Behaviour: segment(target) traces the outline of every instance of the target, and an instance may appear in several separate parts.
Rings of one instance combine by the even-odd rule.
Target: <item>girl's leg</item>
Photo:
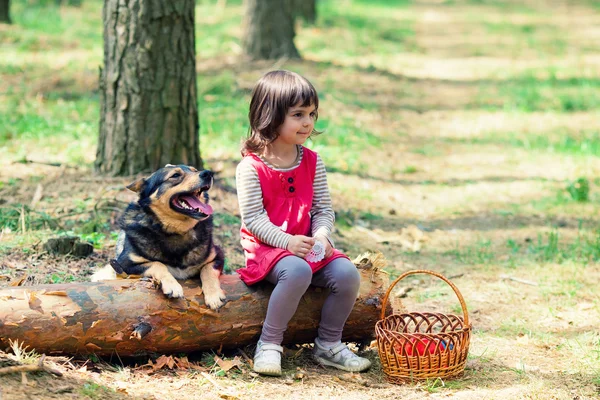
[[[369,368],[371,363],[368,359],[360,357],[353,353],[345,344],[341,343],[342,332],[346,321],[350,314],[357,298],[360,282],[360,275],[354,264],[346,258],[339,258],[334,260],[314,275],[312,281],[313,285],[327,288],[331,291],[324,304],[318,331],[318,336],[315,340],[314,358],[322,364],[353,372],[363,371]]]
[[[360,282],[360,275],[354,264],[349,260],[345,258],[337,258],[320,270],[313,276],[312,283],[315,286],[324,287],[331,290],[330,294],[324,304],[318,331],[318,337],[325,342],[336,342],[341,340],[344,325],[352,310],[358,294]]]
[[[312,275],[312,270],[306,261],[296,256],[287,256],[279,261],[265,279],[274,284],[275,288],[272,293],[269,300],[266,318],[262,330],[260,341],[267,343],[281,344],[283,336],[289,322],[295,313],[301,299],[311,283]]]
[[[311,282],[312,276],[312,271],[309,265],[301,258],[294,256],[288,256],[279,261],[265,279],[276,285],[269,300],[267,312],[260,339],[257,346],[254,358],[254,371],[266,375],[281,376],[281,356],[283,349],[280,345],[283,339],[283,335],[291,318],[295,313],[301,298],[306,291]]]

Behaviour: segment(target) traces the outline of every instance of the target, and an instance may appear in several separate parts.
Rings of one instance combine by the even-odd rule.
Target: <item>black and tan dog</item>
[[[90,280],[95,281],[115,278],[117,273],[152,277],[160,282],[163,293],[169,297],[176,298],[184,297],[182,286],[176,280],[200,276],[206,305],[214,310],[222,306],[226,297],[220,286],[219,278],[224,264],[224,255],[220,248],[213,243],[212,232],[212,208],[208,203],[208,190],[212,187],[213,173],[207,170],[199,171],[192,167],[181,165],[168,165],[153,173],[150,177],[137,180],[126,187],[139,195],[138,201],[130,203],[119,222],[121,230],[117,244],[116,258],[106,267],[94,274]]]

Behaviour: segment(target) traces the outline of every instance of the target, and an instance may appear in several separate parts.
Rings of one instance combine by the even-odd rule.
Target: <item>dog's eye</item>
[[[169,178],[178,178],[182,176],[181,173],[175,172],[177,173],[175,173]]]

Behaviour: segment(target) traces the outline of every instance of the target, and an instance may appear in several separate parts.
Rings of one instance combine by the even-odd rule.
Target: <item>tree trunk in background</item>
[[[314,24],[316,20],[316,0],[294,0],[294,7],[293,9],[295,16],[299,17],[305,20],[309,24]]]
[[[183,282],[185,299],[168,299],[148,281],[133,280],[116,280],[99,283],[79,283],[0,288],[0,348],[9,347],[9,340],[18,340],[39,353],[52,354],[83,354],[94,353],[100,356],[134,356],[155,353],[176,353],[242,347],[256,342],[260,335],[273,285],[256,285],[248,288],[236,274],[221,276],[221,285],[227,296],[227,303],[216,312],[205,306],[201,288],[194,279]],[[384,272],[361,268],[361,283],[358,298],[343,331],[345,341],[368,342],[374,337],[374,326],[380,315],[382,301],[388,286],[388,277]],[[312,286],[302,298],[296,314],[290,322],[284,337],[284,343],[311,343],[316,336],[322,306],[329,291]]]
[[[0,23],[6,23],[10,24],[11,22],[9,10],[10,8],[10,0],[0,0]]]
[[[195,22],[194,0],[131,0],[127,3],[117,0],[105,0],[103,12],[104,36],[104,68],[100,73],[101,106],[99,139],[95,166],[99,172],[111,175],[130,175],[140,172],[152,171],[169,163],[176,164],[180,163],[202,168],[199,147],[199,129],[197,99],[194,26]]]
[[[299,0],[246,0],[245,30],[244,37],[244,51],[246,55],[253,59],[276,59],[285,57],[290,58],[300,58],[300,55],[294,44],[295,31],[294,26],[294,19],[292,9],[293,2]]]

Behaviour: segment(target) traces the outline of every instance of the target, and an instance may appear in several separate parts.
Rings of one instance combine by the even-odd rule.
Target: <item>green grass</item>
[[[483,24],[486,28],[487,32],[491,33],[514,34],[518,35],[523,34],[531,34],[539,31],[540,27],[533,24],[529,24],[517,25],[507,22],[491,22],[487,21]]]
[[[545,235],[539,234],[536,240],[527,247],[527,253],[533,255],[537,261],[549,263],[562,263],[568,261],[575,261],[585,265],[591,262],[598,262],[600,259],[600,231],[592,232],[580,232],[574,241],[568,242],[561,240],[561,236],[559,230],[553,230]]]
[[[227,1],[227,8],[222,10],[215,8],[215,1],[205,1],[196,1],[196,51],[198,59],[207,59],[227,53],[238,52],[241,48],[241,36],[237,34],[239,30],[243,13],[243,8],[240,1]]]
[[[79,93],[71,87],[63,88],[59,87],[49,89],[44,93],[38,92],[36,99],[26,97],[27,87],[15,88],[15,95],[9,95],[0,105],[0,153],[10,154],[13,160],[25,160],[34,148],[44,147],[48,158],[74,165],[88,164],[92,162],[90,158],[91,150],[96,146],[98,131],[99,110],[98,106],[99,96],[95,93]]]
[[[45,283],[57,284],[60,283],[66,283],[75,282],[76,278],[71,274],[64,272],[57,272],[52,274],[48,277],[47,278]]]
[[[81,7],[57,7],[53,1],[29,2],[11,2],[11,16],[13,20],[13,27],[1,41],[10,43],[10,47],[5,47],[4,62],[25,68],[29,62],[36,64],[40,67],[53,68],[55,63],[65,59],[65,57],[81,57],[82,52],[88,52],[85,61],[95,61],[98,65],[102,60],[102,25],[101,16],[102,2],[92,0],[83,2]],[[74,73],[81,71],[81,62],[64,62],[60,69]]]
[[[91,399],[101,399],[105,398],[110,395],[114,396],[116,394],[114,390],[110,388],[96,383],[92,381],[88,381],[81,386],[78,390],[79,393],[84,396]]]
[[[495,259],[496,255],[492,249],[492,244],[490,240],[486,239],[480,239],[477,243],[467,246],[461,246],[458,242],[455,249],[446,252],[445,254],[454,258],[459,262],[463,264],[472,265],[472,264],[485,265],[490,263]]]
[[[449,143],[469,144],[476,145],[500,145],[504,147],[511,147],[521,149],[532,152],[550,153],[580,156],[587,156],[600,157],[600,130],[592,128],[576,132],[568,129],[560,129],[549,132],[539,133],[517,132],[493,132],[487,133],[478,137],[466,138],[447,138],[441,139],[442,142]],[[435,154],[432,144],[428,147],[412,150],[416,153],[427,154]]]
[[[233,158],[238,156],[242,140],[245,136],[248,128],[247,110],[249,101],[249,94],[236,89],[234,78],[231,72],[225,72],[211,76],[198,76],[199,93],[200,131],[200,138],[201,148],[211,149],[211,153]]]
[[[232,225],[238,227],[239,227],[241,220],[239,217],[230,214],[217,212],[213,214],[214,216],[214,222],[213,222],[216,227],[220,227],[222,225]]]
[[[398,51],[411,51],[418,50],[414,41],[414,35],[413,20],[404,16],[402,10],[412,3],[408,1],[381,0],[376,2],[354,1],[348,6],[340,7],[338,2],[330,1],[320,1],[318,6],[316,26],[319,30],[328,32],[333,34],[322,35],[317,32],[306,32],[306,39],[299,46],[303,52],[308,52],[318,59],[336,59],[331,52],[335,52],[339,59],[353,58],[376,52],[381,56],[397,54]]]
[[[351,2],[352,6],[360,6],[361,9],[365,8],[372,8],[381,7],[386,11],[390,8],[397,8],[406,7],[414,4],[414,0],[354,0]],[[335,0],[323,0],[322,3],[331,3]]]
[[[501,9],[507,12],[519,12],[534,13],[537,11],[535,9],[519,2],[509,2],[502,0],[467,0],[466,3],[473,5],[487,6]],[[457,4],[452,0],[447,0],[444,4]]]
[[[29,206],[20,204],[15,204],[7,207],[0,207],[0,229],[7,229],[13,232],[20,232],[25,233],[32,230],[40,230],[50,228],[57,228],[58,225],[55,219],[44,212],[32,210]]]
[[[4,231],[17,234],[12,241],[4,241],[0,246],[0,253],[14,247],[23,247],[35,242],[45,241],[49,236],[66,235],[74,235],[79,236],[81,240],[89,242],[97,249],[101,249],[109,241],[116,242],[116,232],[110,232],[109,215],[105,210],[94,211],[94,204],[81,204],[69,213],[69,219],[62,216],[51,215],[43,211],[33,209],[28,205],[16,203],[9,206],[0,206],[0,231]]]
[[[587,202],[589,199],[590,184],[587,178],[579,178],[574,181],[569,183],[566,189],[572,199],[578,202]]]
[[[530,238],[524,242],[510,238],[505,241],[504,247],[495,245],[488,239],[481,239],[473,244],[465,245],[457,244],[454,249],[444,252],[443,256],[449,256],[464,265],[479,265],[483,266],[498,265],[511,269],[524,268],[531,265],[543,265],[552,264],[575,263],[583,267],[592,263],[600,262],[600,230],[595,231],[591,230],[580,229],[574,239],[563,238],[563,234],[557,228],[547,232],[541,232],[534,238]]]
[[[569,188],[574,182],[564,182],[564,183],[551,185],[556,189],[555,195],[544,196],[534,199],[525,204],[513,204],[510,211],[505,211],[512,215],[516,215],[524,212],[535,214],[542,214],[549,218],[553,217],[562,218],[567,214],[571,219],[580,221],[589,219],[591,214],[597,207],[600,201],[600,197],[594,190],[597,185],[591,186],[590,193],[587,194],[587,200],[582,201],[578,198],[569,193]],[[583,196],[582,194],[576,194],[575,196]]]
[[[492,109],[502,109],[506,111],[520,111],[525,112],[544,111],[571,112],[597,110],[600,106],[600,78],[578,77],[575,71],[568,70],[564,71],[552,68],[538,70],[533,70],[525,74],[508,79],[500,83],[498,87],[482,85],[481,90],[481,102],[479,106]]]
[[[438,156],[442,154],[439,148],[434,144],[426,144],[426,145],[419,147],[414,148],[410,150],[413,153],[423,155],[429,157],[433,157]]]
[[[84,137],[91,137],[96,134],[97,122],[99,111],[97,106],[99,98],[95,95],[84,99],[70,100],[64,100],[59,92],[51,92],[47,99],[36,102],[27,102],[23,101],[8,103],[3,106],[0,116],[0,145],[5,145],[8,141],[17,140],[21,141],[34,140],[40,140],[59,135],[74,141],[78,140]]]

